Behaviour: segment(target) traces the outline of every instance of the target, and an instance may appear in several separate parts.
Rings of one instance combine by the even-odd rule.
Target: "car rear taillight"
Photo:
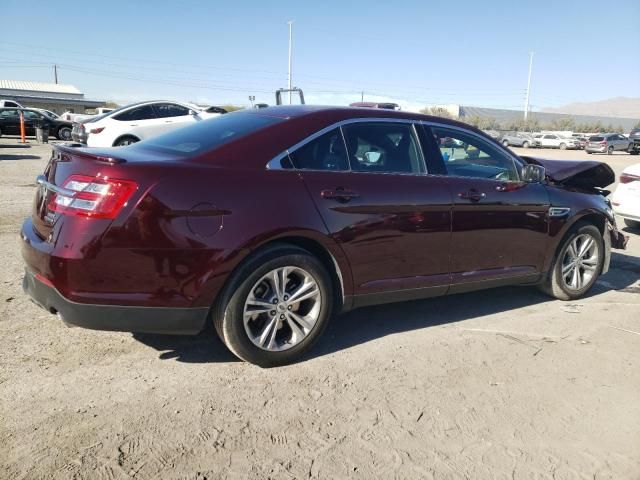
[[[620,177],[620,183],[625,184],[630,183],[634,181],[640,181],[640,176],[630,174],[626,173],[622,173]]]
[[[135,182],[126,180],[113,179],[106,177],[92,177],[81,175],[72,175],[65,182],[62,189],[56,192],[48,204],[49,209],[58,213],[71,216],[82,216],[94,218],[113,219],[127,203],[133,193],[137,190],[138,186]]]
[[[102,127],[94,129],[93,129],[88,132],[91,134],[98,134],[102,132],[105,128],[106,127]]]

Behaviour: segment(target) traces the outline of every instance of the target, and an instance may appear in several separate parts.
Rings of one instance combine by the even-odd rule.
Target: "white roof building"
[[[0,80],[0,98],[14,100],[25,106],[48,109],[62,113],[62,111],[70,110],[76,113],[83,113],[86,108],[96,108],[104,105],[104,101],[91,100],[85,99],[84,94],[73,85],[29,81],[11,80]]]

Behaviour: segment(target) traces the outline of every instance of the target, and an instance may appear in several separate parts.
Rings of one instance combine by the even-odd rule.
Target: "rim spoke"
[[[572,259],[576,259],[577,255],[576,251],[577,249],[577,239],[571,243],[567,249],[567,252]]]
[[[583,259],[581,263],[584,265],[591,267],[595,267],[597,264],[597,257],[588,257],[590,258]]]
[[[286,318],[287,323],[290,327],[297,338],[299,340],[305,337],[305,332],[302,331],[294,320],[293,320],[291,315],[287,315]]]
[[[251,306],[260,307],[256,309],[254,310],[256,311],[260,311],[264,310],[265,311],[273,309],[273,305],[270,303],[262,300],[254,299],[256,298],[247,300],[247,306]]]
[[[571,262],[563,266],[562,271],[563,275],[566,276],[568,275],[575,266],[575,262]]]
[[[280,300],[282,299],[281,287],[279,271],[275,270],[271,272],[271,278],[270,278],[272,285],[274,294],[275,294],[279,301]]]
[[[258,339],[259,344],[264,347],[267,340],[269,340],[269,345],[270,347],[272,342],[275,337],[275,332],[277,332],[277,317],[274,317],[267,322]]]
[[[305,283],[290,297],[289,302],[292,303],[297,303],[307,299],[318,295],[319,291],[316,285],[309,283]]]
[[[590,249],[594,243],[593,238],[589,236],[588,235],[584,241],[581,246],[580,253],[579,251],[579,256],[582,257],[587,254],[587,253]]]
[[[296,322],[302,326],[305,330],[309,331],[312,329],[313,325],[308,322],[305,318],[293,312],[289,312],[289,316]]]

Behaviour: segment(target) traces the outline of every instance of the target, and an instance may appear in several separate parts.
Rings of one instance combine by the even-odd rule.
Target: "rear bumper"
[[[607,146],[597,147],[586,146],[585,150],[588,152],[597,153],[605,153],[607,150]]]
[[[203,330],[208,314],[208,308],[141,307],[135,306],[102,305],[78,303],[67,299],[52,286],[45,283],[38,278],[27,268],[23,282],[23,289],[33,300],[37,304],[51,313],[56,314],[68,325],[97,330],[120,331],[143,333],[176,334],[185,335],[196,334]]]

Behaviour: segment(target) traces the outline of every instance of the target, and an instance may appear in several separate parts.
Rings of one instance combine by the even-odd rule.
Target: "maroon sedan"
[[[611,167],[598,161],[560,162],[519,157],[473,127],[445,119],[395,111],[300,106],[278,107],[232,113],[123,148],[94,149],[56,146],[38,186],[31,218],[26,219],[21,233],[26,264],[25,291],[40,305],[69,324],[95,329],[141,332],[196,334],[211,320],[224,343],[240,358],[266,367],[295,360],[319,338],[332,315],[361,306],[416,299],[507,285],[536,285],[554,297],[565,300],[580,298],[609,267],[610,247],[623,248],[626,240],[617,230],[604,187],[615,180]]]

